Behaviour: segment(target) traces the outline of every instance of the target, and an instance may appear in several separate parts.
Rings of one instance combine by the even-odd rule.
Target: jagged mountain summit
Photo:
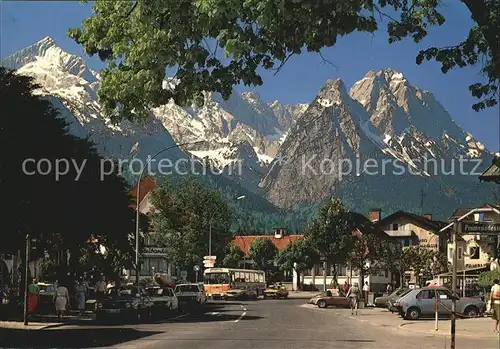
[[[386,69],[378,72],[370,71],[359,81],[354,84],[350,91],[350,96],[360,102],[370,115],[371,122],[378,130],[384,142],[389,148],[397,153],[407,152],[407,158],[423,156],[435,157],[439,155],[446,156],[438,153],[443,150],[441,140],[446,143],[448,150],[448,156],[466,155],[470,157],[480,158],[483,154],[488,152],[480,142],[475,141],[472,135],[463,131],[454,121],[449,114],[430,92],[411,85],[403,75],[390,69]]]
[[[67,53],[59,47],[51,37],[46,38],[1,60],[2,65],[11,69],[15,69],[21,74],[33,76],[41,86],[39,93],[50,99],[59,110],[69,124],[69,132],[81,137],[88,137],[95,143],[98,150],[102,155],[124,160],[136,157],[143,159],[159,150],[176,143],[170,134],[158,119],[152,116],[145,123],[137,124],[125,120],[118,125],[113,125],[103,117],[101,108],[97,100],[97,91],[99,84],[99,74],[88,68],[83,58]],[[174,148],[164,157],[173,160],[186,156],[180,149]]]
[[[329,80],[310,104],[283,104],[278,101],[266,103],[255,92],[235,93],[225,102],[218,93],[206,93],[203,107],[180,107],[172,102],[152,110],[149,119],[141,123],[122,122],[118,125],[111,124],[104,118],[98,101],[99,73],[88,68],[84,59],[61,50],[51,38],[46,38],[2,60],[2,65],[34,77],[42,87],[39,92],[52,100],[69,123],[70,132],[81,137],[89,137],[103,155],[121,159],[145,158],[170,144],[200,143],[173,150],[157,158],[179,159],[193,156],[207,161],[239,188],[243,187],[265,197],[278,206],[289,208],[296,205],[316,203],[330,194],[341,197],[355,210],[362,212],[379,205],[386,211],[402,209],[415,211],[422,190],[434,197],[425,209],[446,216],[456,205],[467,206],[487,201],[492,192],[488,185],[479,185],[476,174],[491,163],[491,153],[470,134],[462,130],[431,93],[410,84],[403,74],[390,69],[369,72],[348,90],[341,80]],[[467,159],[462,170],[468,174],[446,175],[459,159]],[[438,168],[429,168],[426,162],[433,159]],[[378,174],[372,175],[374,163]],[[482,162],[478,168],[472,160]],[[367,169],[368,161],[373,164]]]
[[[399,209],[419,210],[421,191],[431,194],[434,200],[425,206],[430,211],[445,216],[457,205],[467,206],[482,202],[491,197],[493,189],[488,185],[479,185],[478,174],[491,163],[492,155],[480,142],[475,141],[472,135],[463,131],[430,92],[411,85],[401,73],[388,69],[377,72],[368,72],[363,79],[354,84],[348,93],[342,81],[330,80],[319,92],[315,99],[291,129],[280,149],[278,157],[271,163],[269,171],[260,185],[265,189],[270,201],[282,207],[292,207],[296,205],[320,201],[324,197],[332,194],[341,197],[355,209],[362,212],[374,206],[386,206],[387,212]]]
[[[188,140],[192,137],[193,141],[204,140],[203,136],[211,134],[207,131],[218,126],[211,123],[211,118],[202,119],[204,115],[195,114],[192,118],[182,118],[183,115],[191,116],[194,111],[188,108],[184,109],[174,105],[164,107],[165,112],[160,108],[150,113],[148,120],[141,122],[122,121],[118,125],[110,123],[104,116],[97,97],[97,91],[99,87],[99,73],[88,68],[84,60],[61,49],[52,38],[48,37],[32,45],[0,60],[0,65],[12,69],[23,75],[33,76],[41,88],[35,92],[50,100],[67,122],[70,133],[83,138],[88,137],[95,145],[98,151],[102,156],[120,161],[123,169],[123,176],[133,184],[142,166],[133,159],[140,159],[144,165],[149,158],[161,150]],[[248,199],[248,204],[255,209],[264,209],[274,213],[278,209],[264,198],[253,193],[240,185],[245,183],[245,171],[234,182],[231,168],[214,168],[210,162],[205,168],[201,168],[203,161],[190,154],[190,149],[175,147],[157,155],[148,167],[158,174],[159,163],[163,163],[162,173],[166,175],[175,174],[177,170],[187,173],[194,167],[194,174],[203,174],[201,180],[209,185],[224,188],[226,195],[245,195]],[[232,143],[228,142],[227,157],[230,161],[243,156],[242,166],[249,168],[249,181],[256,189],[260,176],[256,177],[254,173],[257,168],[261,172],[261,163],[255,152],[254,148],[247,143]],[[174,162],[181,159],[180,166],[176,167]],[[207,144],[212,145],[211,139],[207,137]],[[227,112],[220,110],[219,113],[226,116]],[[212,116],[210,111],[206,111],[207,115]],[[236,130],[239,125],[232,125]],[[223,157],[224,163],[229,160]],[[169,162],[175,165],[169,167]],[[173,84],[167,80],[166,84]]]
[[[278,115],[254,93],[233,94],[228,101],[224,101],[220,95],[212,93],[206,93],[204,106],[200,108],[192,107],[184,108],[172,103],[154,109],[146,122],[140,123],[122,122],[118,125],[113,125],[104,118],[97,97],[97,90],[99,86],[99,73],[88,68],[84,59],[61,49],[51,37],[46,38],[3,59],[1,64],[8,68],[18,70],[19,73],[34,76],[42,88],[40,92],[53,100],[57,105],[70,124],[70,132],[83,137],[89,136],[102,154],[120,159],[134,157],[145,158],[168,145],[203,142],[195,145],[183,147],[185,154],[179,149],[173,149],[163,156],[174,160],[189,155],[207,160],[219,170],[228,172],[236,163],[244,169],[238,180],[249,175],[249,187],[256,188],[261,175],[277,153],[287,131],[279,121],[286,122],[287,115]],[[140,150],[138,154],[130,154],[132,148]]]

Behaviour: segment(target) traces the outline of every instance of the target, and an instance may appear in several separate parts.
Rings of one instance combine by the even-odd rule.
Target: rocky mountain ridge
[[[172,103],[154,109],[146,122],[138,123],[122,122],[118,125],[114,125],[104,119],[97,97],[97,91],[99,84],[99,73],[88,68],[84,59],[61,49],[51,37],[46,38],[3,59],[1,64],[11,69],[17,69],[19,73],[34,76],[43,88],[39,92],[53,99],[69,122],[71,131],[83,137],[88,136],[95,142],[99,151],[107,156],[121,159],[133,157],[143,158],[170,144],[198,143],[182,147],[186,154],[178,149],[172,149],[167,156],[174,160],[182,156],[192,156],[207,161],[214,167],[221,171],[230,172],[232,167],[239,166],[243,169],[238,180],[244,184],[248,175],[249,187],[256,189],[261,175],[277,153],[280,145],[286,136],[286,125],[290,124],[292,117],[298,117],[299,112],[291,106],[284,107],[283,111],[276,112],[255,93],[234,93],[228,101],[224,101],[219,94],[206,93],[204,107],[198,108],[193,106],[184,108]],[[131,155],[130,149],[136,149],[140,152]]]
[[[376,72],[368,72],[364,78],[354,84],[348,93],[343,81],[337,79],[328,81],[298,121],[291,129],[281,147],[276,160],[271,163],[269,171],[261,183],[271,201],[281,207],[292,207],[296,205],[321,201],[325,196],[334,195],[342,198],[358,211],[363,212],[377,205],[392,205],[387,211],[403,209],[414,211],[419,209],[419,203],[422,192],[432,195],[435,200],[425,206],[429,211],[444,215],[458,205],[468,207],[492,199],[493,188],[489,184],[479,185],[478,174],[491,164],[492,154],[470,134],[463,131],[430,92],[411,85],[401,73],[389,69]]]
[[[463,198],[463,193],[475,193],[482,203],[489,195],[472,175],[449,176],[428,167],[425,163],[428,159],[449,164],[462,158],[469,160],[465,170],[472,172],[472,160],[482,161],[479,171],[491,162],[491,153],[470,134],[463,131],[430,92],[411,85],[402,74],[390,69],[369,72],[349,89],[339,79],[327,81],[311,104],[282,104],[278,101],[266,103],[254,92],[235,93],[226,101],[217,93],[206,93],[203,107],[181,107],[172,103],[154,109],[148,120],[142,123],[122,122],[115,126],[104,119],[97,97],[99,73],[88,68],[84,60],[63,50],[49,37],[2,60],[4,66],[35,77],[42,87],[40,93],[50,98],[70,124],[70,132],[82,137],[89,136],[103,155],[121,159],[146,158],[169,145],[199,142],[158,156],[173,160],[190,156],[205,160],[239,185],[267,198],[276,205],[287,208],[302,204],[316,203],[329,194],[341,196],[360,212],[370,203],[386,202],[400,209],[412,209],[406,198],[416,198],[423,189],[442,196],[429,210],[447,211],[439,206],[441,201],[446,206],[471,204],[472,197]],[[388,164],[389,174],[370,175],[362,165],[369,161]],[[394,170],[405,169],[403,175],[395,175]]]

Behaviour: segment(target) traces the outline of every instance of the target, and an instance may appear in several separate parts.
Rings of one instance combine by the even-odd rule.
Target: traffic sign
[[[500,223],[480,222],[475,222],[473,223],[463,223],[462,232],[464,234],[475,234],[479,235],[500,234]]]
[[[197,265],[195,265],[193,269],[194,269],[195,272],[198,272],[200,269],[201,268]]]
[[[215,264],[215,261],[208,260],[204,260],[204,264],[203,262],[205,268],[213,268]]]
[[[217,257],[215,256],[204,256],[203,259],[204,257],[203,263],[205,268],[210,268],[214,267],[216,260]]]

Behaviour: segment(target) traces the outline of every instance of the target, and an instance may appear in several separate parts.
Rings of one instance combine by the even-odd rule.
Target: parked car
[[[174,292],[179,302],[186,303],[192,303],[205,304],[207,301],[206,295],[203,286],[197,283],[188,283],[184,284],[180,284],[176,285]]]
[[[272,298],[276,299],[281,298],[287,298],[289,294],[289,291],[284,286],[280,285],[270,285],[268,288],[263,291],[264,298]]]
[[[451,314],[451,310],[453,299],[456,299],[456,312],[467,317],[475,317],[483,314],[485,310],[485,302],[479,299],[467,298],[461,298],[453,293],[448,289],[444,287],[425,287],[418,289],[414,289],[405,297],[400,302],[401,314],[404,319],[414,320],[418,319],[422,316],[429,316],[435,314],[435,303],[437,298],[438,304],[438,314],[445,315]]]
[[[254,300],[258,299],[258,292],[255,290],[251,289],[246,286],[244,286],[237,288],[233,288],[227,291],[226,292],[224,296],[224,300],[246,300],[250,299]]]
[[[317,295],[311,298],[307,303],[315,305],[321,308],[326,308],[330,306],[345,308],[350,308],[350,300],[343,296],[333,296],[331,292],[327,291]]]
[[[401,308],[400,304],[401,300],[409,294],[412,290],[413,289],[407,288],[406,290],[397,297],[389,300],[387,302],[387,307],[391,312],[396,313],[400,313]]]
[[[375,306],[384,308],[388,306],[388,301],[397,298],[407,291],[408,290],[410,290],[407,288],[399,288],[387,296],[376,297],[374,301]]]
[[[143,287],[131,286],[125,287],[113,287],[109,289],[104,299],[97,302],[96,319],[98,321],[102,321],[110,319],[117,319],[124,320],[128,319],[138,322],[145,321],[151,319],[153,310],[153,302]]]
[[[154,287],[150,287],[146,288],[146,292],[151,299],[153,303],[153,316],[156,318],[162,318],[170,316],[175,313],[177,313],[180,311],[179,304],[178,300],[172,288],[168,287],[163,287],[158,286]]]

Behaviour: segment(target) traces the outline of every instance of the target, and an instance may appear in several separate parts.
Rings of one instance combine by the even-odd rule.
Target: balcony
[[[404,237],[408,238],[413,236],[413,231],[409,230],[385,230],[385,231],[389,236],[394,237]]]

